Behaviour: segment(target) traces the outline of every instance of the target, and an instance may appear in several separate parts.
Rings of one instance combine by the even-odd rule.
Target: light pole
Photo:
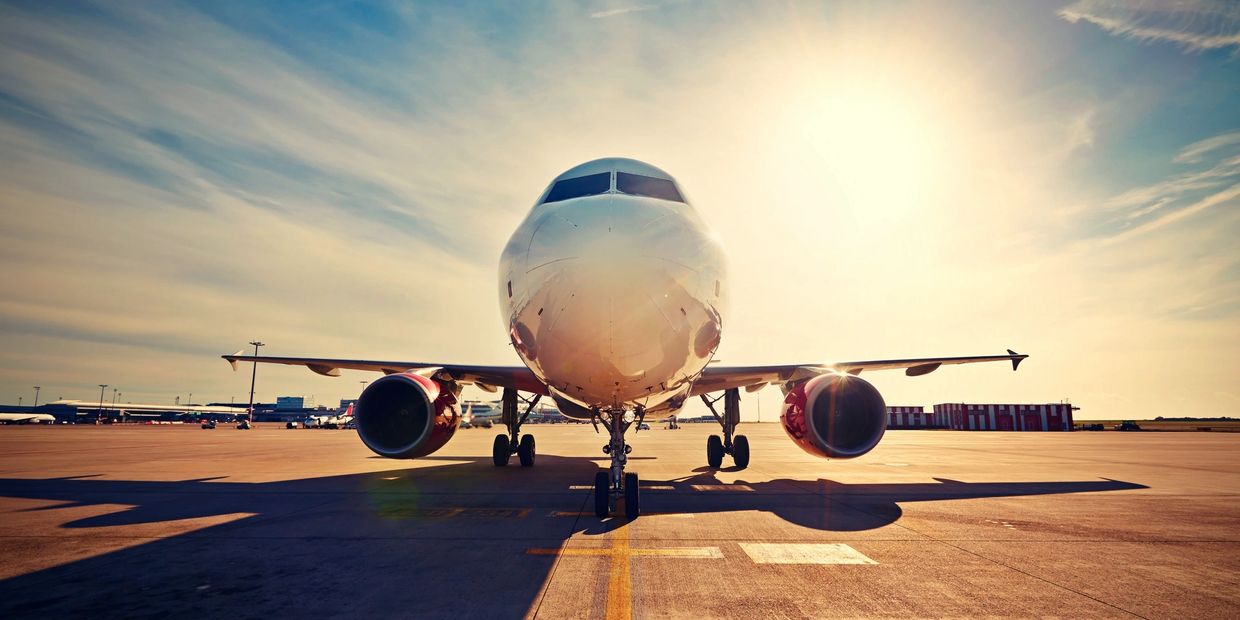
[[[249,405],[247,409],[247,420],[251,422],[253,421],[253,408],[255,387],[257,360],[253,362],[251,387],[249,401]],[[255,347],[255,356],[257,359],[259,347],[264,346],[266,344],[259,341],[252,341],[248,343]]]
[[[40,386],[32,386],[35,391],[34,407],[38,407],[38,400],[39,392],[41,388]]]
[[[192,392],[190,392],[188,398],[187,402],[187,406],[191,406],[193,405]]]
[[[102,407],[104,395],[105,388],[109,386],[106,384],[98,384],[101,389],[99,404],[97,415],[97,422],[101,421],[103,416],[102,411]]]
[[[19,407],[21,407],[23,397],[19,396]]]
[[[118,390],[114,386],[113,391],[113,396],[112,403],[114,409],[115,407],[117,398]]]

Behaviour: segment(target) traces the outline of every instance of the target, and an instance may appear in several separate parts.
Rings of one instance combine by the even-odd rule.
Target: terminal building
[[[926,412],[923,406],[887,406],[888,429],[941,429],[964,430],[1032,431],[1071,431],[1073,427],[1073,412],[1076,408],[1067,403],[1037,404],[988,404],[942,403],[933,406],[932,412]]]

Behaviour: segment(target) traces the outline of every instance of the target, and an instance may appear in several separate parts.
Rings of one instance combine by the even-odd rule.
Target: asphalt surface
[[[643,516],[634,522],[592,516],[589,486],[605,441],[588,426],[531,425],[540,452],[534,469],[492,467],[489,454],[495,430],[465,429],[439,453],[419,461],[390,461],[370,455],[352,431],[290,430],[268,424],[251,431],[189,427],[0,427],[0,617],[310,616],[431,617],[896,617],[987,616],[1240,618],[1240,433],[1029,433],[890,431],[876,451],[853,461],[822,461],[801,453],[774,424],[741,426],[751,440],[752,462],[747,470],[705,468],[705,437],[718,427],[702,424],[671,431],[658,428],[636,434],[630,469],[641,474]]]

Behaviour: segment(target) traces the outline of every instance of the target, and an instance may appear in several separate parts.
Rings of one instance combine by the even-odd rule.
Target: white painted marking
[[[751,492],[754,490],[751,486],[742,484],[720,484],[718,485],[691,485],[694,490],[699,491],[734,491]]]
[[[879,564],[846,544],[775,543],[747,543],[741,542],[740,546],[750,557],[753,562],[765,564],[853,564],[874,565]]]

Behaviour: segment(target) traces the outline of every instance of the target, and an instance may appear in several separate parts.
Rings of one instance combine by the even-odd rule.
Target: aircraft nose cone
[[[514,346],[528,360],[538,365],[548,378],[560,378],[565,382],[554,387],[584,400],[626,403],[666,388],[669,378],[684,375],[686,370],[704,364],[718,344],[720,321],[716,307],[719,274],[702,267],[715,264],[711,241],[685,212],[686,205],[622,196],[601,196],[550,210],[534,234],[527,253],[528,302],[510,326]]]

